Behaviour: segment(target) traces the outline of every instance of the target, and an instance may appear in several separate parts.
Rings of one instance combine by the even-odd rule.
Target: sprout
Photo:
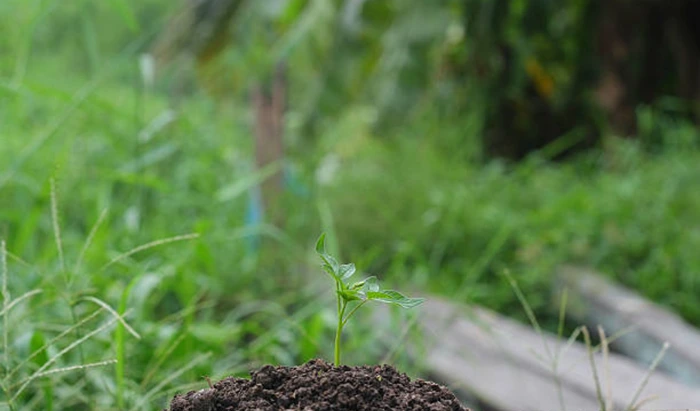
[[[352,283],[348,282],[349,278],[355,274],[356,269],[354,264],[341,264],[332,256],[325,251],[325,234],[322,234],[316,243],[316,250],[323,262],[323,268],[332,278],[335,282],[336,286],[337,312],[337,325],[334,350],[334,365],[340,365],[340,341],[343,328],[355,312],[367,302],[372,301],[396,305],[406,308],[412,308],[424,302],[424,298],[410,298],[397,291],[380,289],[377,278],[373,276],[357,282]],[[350,303],[355,306],[348,311]]]

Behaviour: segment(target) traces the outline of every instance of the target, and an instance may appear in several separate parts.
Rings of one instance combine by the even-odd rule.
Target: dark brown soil
[[[254,410],[267,411],[290,410],[318,411],[325,410],[421,410],[440,411],[444,410],[467,411],[449,390],[437,384],[419,379],[413,381],[389,365],[352,367],[346,366],[336,367],[321,360],[314,360],[297,367],[265,366],[251,373],[251,379],[227,378],[214,384],[212,388],[174,396],[169,411],[213,411]]]

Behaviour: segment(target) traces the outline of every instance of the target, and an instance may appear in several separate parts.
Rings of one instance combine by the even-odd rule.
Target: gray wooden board
[[[581,322],[593,325],[602,325],[608,336],[626,329],[634,328],[612,343],[614,348],[646,364],[650,363],[666,341],[670,346],[658,368],[689,385],[700,387],[700,332],[686,323],[677,315],[612,282],[592,270],[570,266],[559,268],[556,276],[559,289],[567,288],[569,302],[567,312]]]
[[[586,347],[580,343],[569,345],[550,334],[539,335],[529,327],[482,308],[461,306],[436,298],[430,298],[420,308],[417,322],[424,336],[423,344],[415,344],[410,351],[429,373],[458,393],[463,391],[502,411],[524,411],[561,410],[556,381],[560,382],[565,409],[572,411],[600,409]],[[617,411],[626,407],[647,370],[628,358],[611,353],[604,368],[601,354],[596,354],[595,358],[604,387],[609,386],[613,405]],[[642,406],[640,410],[650,410],[700,408],[700,390],[692,389],[662,374],[655,373],[651,377],[640,398],[656,395],[657,399]],[[553,353],[559,348],[561,352],[557,374],[553,373],[545,346]],[[605,378],[606,369],[609,380]]]

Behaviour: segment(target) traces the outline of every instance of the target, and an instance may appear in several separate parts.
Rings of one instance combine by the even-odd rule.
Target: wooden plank
[[[419,320],[426,337],[425,365],[428,371],[439,380],[458,392],[464,390],[473,396],[499,410],[546,410],[559,408],[555,382],[549,373],[536,372],[529,364],[534,355],[530,353],[526,354],[527,358],[517,353],[518,347],[512,345],[513,341],[503,328],[493,325],[502,322],[498,316],[485,310],[474,308],[464,311],[444,301],[431,298],[421,307],[422,315]],[[589,410],[599,409],[595,398],[572,390],[565,396],[565,404],[572,409]],[[529,348],[523,344],[522,349]]]
[[[649,364],[666,341],[670,346],[658,368],[679,380],[689,385],[700,387],[700,332],[685,322],[677,315],[616,284],[591,270],[566,265],[557,271],[558,289],[568,288],[568,302],[567,313],[583,323],[603,326],[608,336],[633,327],[631,331],[615,341],[611,346],[644,364]]]
[[[566,410],[595,410],[600,408],[596,396],[595,386],[586,348],[578,342],[568,347],[554,336],[547,334],[540,336],[528,327],[482,308],[460,306],[432,297],[422,307],[417,321],[425,337],[421,349],[415,348],[409,350],[437,380],[447,385],[457,393],[465,392],[501,411],[536,411],[561,409],[557,387],[558,380]],[[658,399],[643,406],[640,410],[679,409],[686,407],[700,407],[700,391],[683,385],[662,374],[653,374],[640,398],[658,395]],[[610,354],[605,368],[609,376],[612,403],[615,409],[624,409],[647,371],[630,359],[616,354]],[[557,374],[546,362],[546,345],[552,353],[558,348],[562,350]],[[602,355],[597,354],[596,359],[600,376],[604,376]]]

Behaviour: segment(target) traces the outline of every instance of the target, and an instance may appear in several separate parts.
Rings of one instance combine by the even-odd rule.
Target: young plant
[[[334,365],[340,365],[340,345],[342,330],[354,313],[367,302],[372,301],[396,305],[406,308],[412,308],[424,302],[424,298],[410,298],[397,291],[380,289],[377,278],[373,276],[354,283],[346,282],[356,271],[355,265],[351,263],[347,264],[341,264],[332,256],[325,251],[325,234],[322,234],[316,243],[316,250],[323,262],[323,268],[332,278],[335,282],[336,286],[337,314],[337,325],[334,349]],[[347,310],[352,303],[353,309]]]

